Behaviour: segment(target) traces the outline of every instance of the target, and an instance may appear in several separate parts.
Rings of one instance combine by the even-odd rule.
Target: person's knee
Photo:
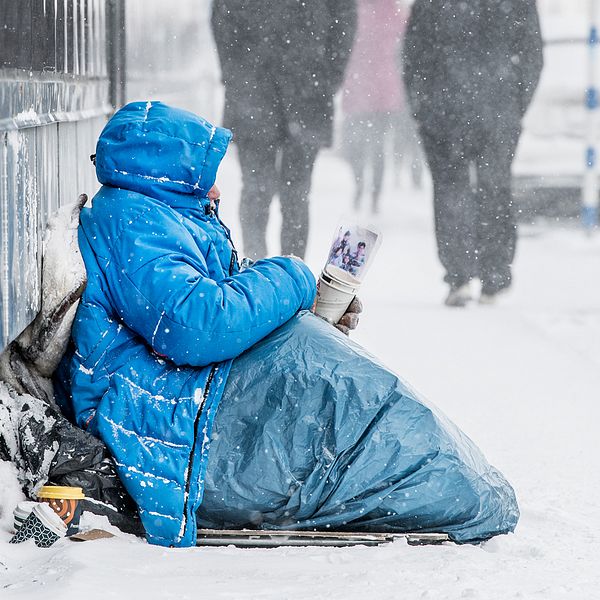
[[[282,152],[281,169],[281,177],[283,181],[288,181],[293,185],[310,180],[318,152],[318,147],[295,140],[290,140],[283,148]]]
[[[272,169],[254,167],[246,171],[242,171],[242,177],[243,191],[241,201],[250,199],[252,202],[256,202],[256,197],[266,198],[270,198],[276,193],[276,184]]]

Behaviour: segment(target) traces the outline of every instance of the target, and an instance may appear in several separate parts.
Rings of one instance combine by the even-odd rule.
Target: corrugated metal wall
[[[96,140],[110,110],[108,74],[106,60],[106,3],[101,0],[3,0],[0,4],[0,128],[0,350],[32,320],[39,308],[39,276],[41,239],[48,218],[60,204],[74,200],[80,192],[94,193],[97,185],[89,157],[94,150]]]

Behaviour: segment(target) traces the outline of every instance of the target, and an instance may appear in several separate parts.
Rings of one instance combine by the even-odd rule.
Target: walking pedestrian
[[[279,196],[282,214],[281,253],[304,257],[309,229],[309,194],[313,167],[319,148],[331,144],[334,95],[341,85],[355,32],[356,12],[354,0],[253,0],[251,10],[245,0],[214,0],[212,26],[221,66],[225,93],[224,125],[233,131],[237,145],[243,184],[240,205],[240,217],[245,254],[252,258],[262,258],[267,254],[266,235],[270,204],[275,194]]]
[[[369,192],[373,212],[378,212],[385,168],[385,137],[399,120],[404,101],[401,79],[397,64],[398,47],[408,16],[408,10],[394,0],[358,0],[358,25],[356,38],[343,85],[342,110],[344,115],[342,140],[343,152],[352,169],[355,180],[354,209],[359,210],[367,176],[371,174]]]
[[[481,280],[481,303],[493,302],[497,294],[511,286],[511,266],[514,258],[517,233],[511,194],[511,167],[521,130],[521,121],[536,88],[543,62],[539,21],[535,0],[472,0],[461,2],[446,0],[416,0],[411,11],[404,44],[404,78],[433,178],[436,237],[440,259],[446,271],[445,281],[451,286],[445,304],[452,306],[464,306],[470,299],[470,282],[474,277]]]

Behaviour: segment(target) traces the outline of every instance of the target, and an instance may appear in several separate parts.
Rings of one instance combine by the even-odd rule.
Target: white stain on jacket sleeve
[[[132,466],[128,466],[116,460],[115,459],[115,464],[122,470],[128,473],[132,473],[136,475],[140,475],[144,477],[145,480],[150,479],[156,480],[161,482],[164,484],[171,485],[178,489],[181,489],[181,484],[174,480],[151,473],[142,470]]]
[[[165,314],[165,311],[162,311],[155,328],[152,337],[151,342],[151,346],[154,347],[155,338],[163,318]]]
[[[207,412],[204,427],[202,433],[203,433],[202,450],[202,455],[207,451],[210,440],[208,434],[208,424],[210,423],[212,410],[210,408]]]
[[[79,371],[80,371],[89,376],[92,376],[94,373],[94,369],[92,368],[87,368],[82,365],[84,364],[80,364],[79,367]]]
[[[160,513],[153,511],[146,510],[139,508],[140,512],[143,513],[156,517],[163,518],[178,522],[179,520],[178,518],[168,515]]]
[[[122,433],[124,435],[138,439],[145,447],[150,447],[153,445],[161,445],[178,449],[186,449],[189,447],[185,444],[179,444],[150,436],[146,435],[142,435],[136,432],[126,428],[122,425],[112,420],[106,416],[102,417],[113,429],[113,431]]]
[[[204,397],[204,389],[202,388],[197,388],[194,392],[194,401],[195,405],[199,407],[202,405]]]
[[[172,183],[184,186],[193,189],[197,189],[199,186],[196,184],[192,185],[188,182],[181,180],[174,180],[166,176],[157,177],[138,173],[134,173],[117,169],[114,169],[113,172],[124,176],[140,178],[141,179],[158,183]]]
[[[158,394],[154,395],[147,390],[143,388],[133,381],[124,375],[120,373],[115,373],[114,378],[120,379],[127,384],[131,391],[133,397],[139,396],[160,402],[167,402],[173,404],[177,404],[177,400],[174,398],[167,398],[162,395]]]

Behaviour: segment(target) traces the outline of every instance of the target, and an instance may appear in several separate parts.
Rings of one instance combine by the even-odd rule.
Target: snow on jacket
[[[110,449],[125,486],[138,505],[149,542],[180,547],[196,543],[196,512],[201,502],[211,428],[232,359],[290,319],[298,310],[310,307],[315,295],[315,279],[301,260],[279,257],[259,261],[251,268],[240,272],[227,229],[211,209],[207,194],[214,183],[218,166],[232,136],[227,129],[217,128],[193,114],[157,102],[127,104],[111,118],[98,140],[96,160],[97,177],[103,186],[93,199],[92,207],[82,210],[79,240],[88,275],[88,284],[78,309],[72,335],[74,349],[67,358],[75,422],[102,439]]]

